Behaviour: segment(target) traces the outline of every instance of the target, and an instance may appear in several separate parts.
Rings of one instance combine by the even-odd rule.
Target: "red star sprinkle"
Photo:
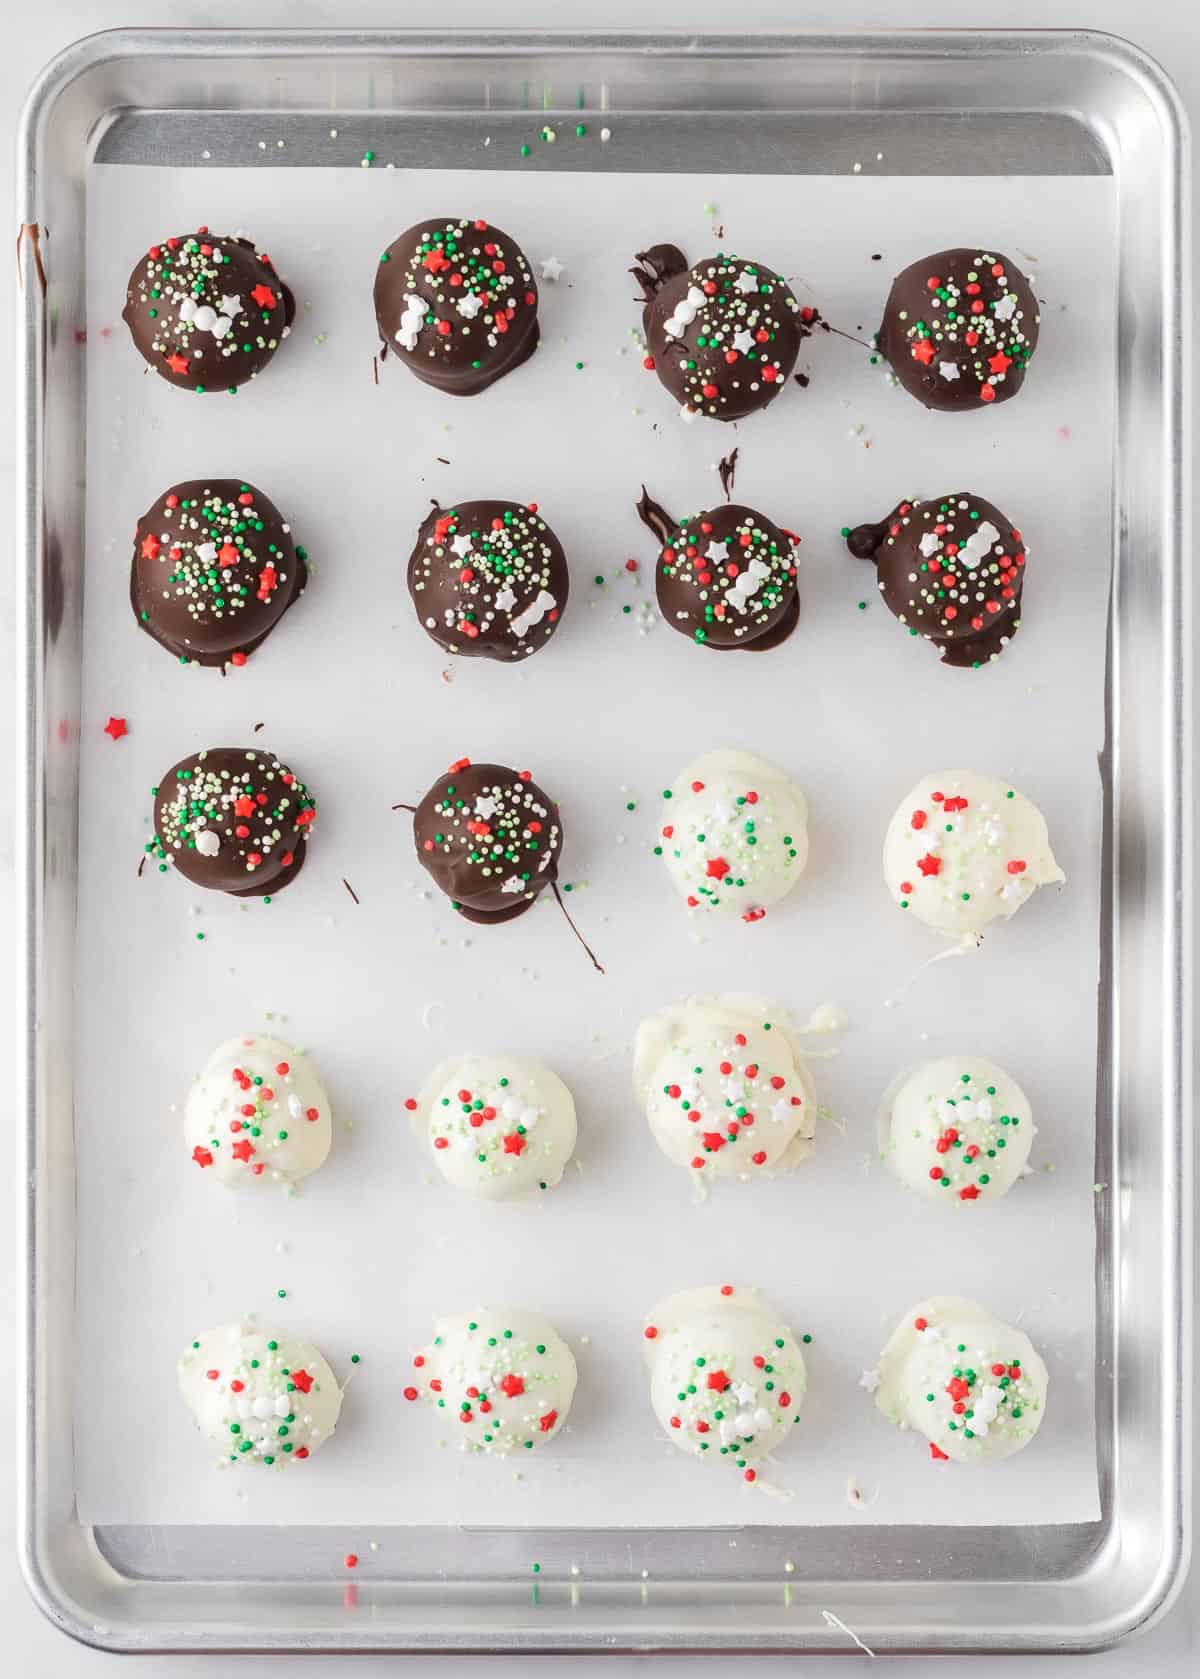
[[[948,1455],[944,1452],[934,1443],[930,1442],[930,1457],[935,1460],[948,1461]]]
[[[306,1394],[310,1391],[314,1380],[306,1370],[301,1369],[290,1372],[290,1379],[297,1389]]]
[[[548,1433],[555,1425],[558,1419],[558,1414],[556,1410],[551,1410],[543,1415],[539,1420],[539,1428],[542,1433]]]
[[[141,545],[141,557],[154,560],[160,552],[161,545],[157,537],[151,533],[144,538]]]
[[[166,365],[174,372],[179,375],[185,374],[188,370],[188,363],[185,357],[177,353],[166,358]]]
[[[499,1384],[502,1392],[509,1398],[514,1398],[525,1392],[523,1379],[519,1376],[514,1374],[506,1374]]]
[[[503,1140],[504,1153],[519,1156],[523,1151],[526,1145],[525,1138],[518,1133],[513,1133],[505,1136]]]
[[[720,1393],[725,1391],[730,1386],[730,1378],[723,1369],[708,1372],[706,1379],[706,1386],[709,1390]]]
[[[706,866],[706,874],[710,877],[722,880],[729,871],[729,864],[721,857],[708,859]]]
[[[941,870],[941,859],[928,852],[924,857],[918,859],[918,867],[923,876],[936,876]]]
[[[111,716],[104,727],[104,732],[109,735],[114,742],[129,732],[125,719]]]
[[[251,291],[250,295],[255,303],[264,309],[273,309],[276,305],[276,298],[274,292],[268,287],[260,283]]]
[[[234,1157],[247,1163],[255,1151],[248,1138],[240,1138],[233,1146],[232,1151]]]
[[[213,1156],[210,1150],[197,1144],[193,1152],[192,1158],[201,1168],[213,1165]]]
[[[916,341],[911,348],[912,357],[920,361],[925,365],[929,365],[934,358],[936,352],[931,341],[927,338]]]
[[[997,374],[1004,374],[1013,359],[999,351],[989,358],[988,365],[991,372]]]
[[[253,799],[247,795],[241,795],[235,802],[235,813],[239,816],[244,817],[254,815],[255,807]]]

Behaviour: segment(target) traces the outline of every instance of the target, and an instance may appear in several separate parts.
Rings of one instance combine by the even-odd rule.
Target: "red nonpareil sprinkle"
[[[928,1320],[923,1317],[917,1317],[914,1321],[914,1327],[917,1331],[922,1332],[928,1327]]]
[[[658,1330],[656,1326],[652,1325],[647,1325],[643,1332],[645,1339],[650,1340],[656,1339],[658,1335]]]
[[[434,1140],[434,1147],[438,1150],[444,1150],[449,1147],[448,1140],[444,1137],[439,1137]]]
[[[218,1369],[210,1369],[206,1371],[206,1378],[213,1382],[219,1378],[220,1372]]]
[[[1024,860],[1014,859],[1009,861],[1006,866],[1008,874],[1018,875],[1026,871],[1027,865]]]
[[[407,1111],[416,1111],[418,1104],[415,1098],[411,1098],[406,1099],[404,1105]]]
[[[405,1400],[411,1402],[415,1401],[419,1396],[419,1392],[416,1387],[409,1385],[402,1390]]]
[[[126,719],[110,716],[104,728],[104,732],[115,742],[129,732]]]
[[[787,1407],[791,1405],[791,1397],[789,1392],[785,1391],[779,1395],[778,1404],[782,1407]]]
[[[230,1388],[233,1393],[241,1393],[244,1389],[244,1384],[241,1380],[235,1379],[230,1382]]]
[[[722,1285],[720,1289],[721,1294],[726,1297],[731,1296],[734,1292],[734,1286],[726,1284],[728,1285]]]
[[[754,1483],[757,1478],[756,1471],[748,1468],[744,1472],[744,1480],[748,1483]]]
[[[995,392],[993,387],[989,384],[984,384],[980,389],[980,400],[984,402],[992,402],[995,398]]]
[[[308,1447],[299,1447],[294,1456],[299,1459],[306,1459],[310,1456]]]
[[[348,1570],[357,1567],[359,1559],[357,1555],[353,1553],[347,1553],[344,1558],[344,1565]]]

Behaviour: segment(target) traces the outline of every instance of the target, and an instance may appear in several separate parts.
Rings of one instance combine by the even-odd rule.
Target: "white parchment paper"
[[[78,1503],[84,1521],[613,1524],[1058,1522],[1098,1515],[1093,1422],[1093,1163],[1104,622],[1111,558],[1112,192],[1107,180],[935,180],[434,173],[402,170],[159,170],[99,165],[90,180],[88,530],[78,985]],[[927,249],[978,236],[1022,260],[1043,301],[1041,349],[1022,396],[990,413],[928,415],[845,339],[819,333],[801,357],[812,382],[736,428],[681,423],[629,333],[641,317],[626,270],[636,248],[671,239],[695,260],[720,245],[770,262],[841,328],[869,336],[894,272]],[[851,1012],[840,1055],[814,1067],[829,1112],[811,1162],[777,1182],[721,1185],[706,1206],[656,1149],[630,1095],[630,1039],[641,1016],[691,991],[757,990],[805,1017],[830,998]],[[247,477],[283,507],[312,560],[309,592],[240,674],[181,668],[133,625],[127,587],[134,520],[171,481],[202,475]],[[642,1315],[666,1292],[723,1280],[763,1286],[809,1345],[810,1396],[774,1474],[795,1496],[779,1503],[676,1451],[656,1433],[641,1365]],[[422,214],[483,213],[565,273],[542,287],[543,343],[533,362],[474,401],[425,389],[390,359],[374,382],[371,288],[378,251]],[[1068,885],[1041,894],[975,956],[912,973],[941,942],[892,908],[880,878],[880,842],[892,808],[922,771],[964,765],[1009,778],[1043,808]],[[893,1431],[857,1382],[910,1304],[938,1291],[972,1295],[1031,1334],[1052,1373],[1046,1425],[1026,1453],[990,1469],[931,1464],[923,1441]],[[898,498],[967,488],[994,500],[1021,527],[1031,550],[1022,630],[997,667],[950,671],[892,620],[838,527],[883,515]],[[234,397],[185,395],[145,372],[119,320],[128,268],[150,241],[200,224],[251,231],[298,293],[297,328],[265,375]],[[429,503],[491,496],[538,500],[572,561],[572,599],[556,639],[520,669],[448,659],[418,629],[403,582],[412,535]],[[690,758],[715,745],[742,745],[779,762],[805,786],[811,806],[812,862],[792,898],[756,926],[692,924],[652,855],[660,790]],[[402,811],[458,755],[527,766],[563,806],[570,905],[609,971],[594,974],[551,903],[504,928],[469,928],[425,884]],[[139,863],[158,777],[186,751],[244,741],[277,750],[314,788],[321,813],[303,876],[268,907],[205,894]],[[677,515],[720,498],[714,462],[738,445],[736,496],[803,535],[800,628],[780,651],[738,659],[705,653],[654,620],[652,542],[633,512],[641,482]],[[412,1140],[402,1102],[438,1058],[468,1048],[540,1056],[573,1087],[581,1119],[578,1168],[536,1205],[477,1205],[444,1186]],[[484,1302],[542,1308],[576,1349],[581,1381],[568,1432],[522,1464],[461,1457],[448,1425],[400,1394],[434,1314]],[[351,1383],[336,1440],[300,1474],[219,1473],[175,1391],[175,1357],[195,1332],[248,1312],[314,1339]],[[907,1194],[875,1160],[875,1104],[898,1068],[964,1048],[1009,1067],[1035,1103],[1035,1173],[1002,1202],[955,1217]],[[268,1026],[314,1053],[334,1095],[335,1151],[299,1196],[224,1194],[189,1163],[174,1105],[217,1041]],[[101,732],[110,713],[128,718],[125,740]]]

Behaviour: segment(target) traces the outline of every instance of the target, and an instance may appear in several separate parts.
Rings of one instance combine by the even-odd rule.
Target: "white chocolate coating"
[[[935,1297],[913,1306],[897,1327],[880,1356],[874,1397],[879,1410],[901,1429],[915,1429],[927,1438],[931,1457],[972,1464],[1007,1457],[1022,1449],[1038,1430],[1044,1417],[1048,1380],[1044,1363],[1023,1331],[1002,1323],[973,1301],[958,1297]]]
[[[259,1035],[232,1039],[217,1048],[189,1091],[184,1114],[185,1145],[193,1162],[219,1183],[234,1187],[247,1183],[294,1184],[318,1169],[328,1157],[331,1141],[330,1101],[316,1068],[307,1057],[277,1038]]]
[[[575,1147],[577,1126],[572,1094],[554,1072],[539,1063],[519,1056],[461,1056],[441,1063],[427,1079],[411,1113],[413,1126],[445,1179],[455,1187],[482,1199],[505,1199],[534,1194],[558,1184]]]
[[[204,1436],[220,1445],[230,1463],[253,1462],[277,1470],[306,1461],[335,1432],[343,1394],[325,1358],[312,1344],[278,1331],[270,1332],[241,1321],[203,1333],[177,1361],[180,1390]]]
[[[806,1391],[806,1371],[800,1346],[777,1312],[750,1289],[727,1285],[696,1288],[675,1294],[652,1309],[643,1332],[644,1359],[649,1372],[651,1402],[660,1424],[670,1441],[688,1454],[735,1467],[747,1482],[755,1481],[763,1463],[791,1432]]]
[[[796,1042],[778,1011],[759,997],[732,995],[688,999],[646,1019],[637,1030],[634,1058],[634,1088],[656,1141],[665,1156],[703,1179],[768,1175],[792,1168],[810,1152],[816,1127],[817,1107],[815,1089]]]
[[[1051,850],[1045,819],[1034,804],[1006,784],[975,771],[942,771],[923,777],[901,802],[889,824],[884,843],[883,867],[886,884],[895,902],[935,930],[953,937],[975,934],[995,919],[1011,917],[1039,886],[1064,882],[1065,877]]]
[[[680,774],[664,798],[657,846],[676,886],[689,908],[755,922],[793,888],[805,868],[808,856],[807,805],[803,791],[781,771],[761,758],[741,751],[723,750],[705,754]]]
[[[434,1324],[434,1340],[415,1355],[413,1362],[421,1387],[410,1386],[404,1389],[406,1399],[424,1398],[438,1409],[441,1419],[456,1431],[462,1449],[494,1455],[540,1448],[560,1434],[569,1413],[577,1381],[575,1358],[549,1321],[539,1313],[511,1308],[481,1308],[475,1312],[440,1318]]]
[[[961,1055],[930,1060],[898,1078],[886,1096],[881,1114],[881,1144],[890,1168],[904,1184],[930,1200],[956,1208],[1003,1196],[1024,1172],[1036,1130],[1028,1100],[1018,1084],[1001,1068],[979,1056]]]

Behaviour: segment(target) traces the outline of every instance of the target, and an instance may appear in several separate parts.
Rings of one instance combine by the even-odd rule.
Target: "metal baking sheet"
[[[1111,1220],[1103,1197],[1098,1206],[1098,1413],[1101,1521],[1057,1527],[982,1528],[967,1530],[856,1527],[824,1529],[819,1537],[799,1527],[788,1530],[786,1551],[748,1528],[725,1536],[698,1530],[511,1531],[441,1535],[435,1530],[386,1537],[383,1565],[358,1586],[358,1602],[371,1605],[370,1624],[344,1603],[329,1560],[347,1548],[338,1529],[273,1530],[268,1570],[279,1588],[251,1624],[232,1613],[229,1583],[239,1577],[238,1554],[255,1557],[255,1572],[262,1570],[262,1533],[221,1529],[122,1528],[89,1532],[64,1519],[74,1477],[60,1468],[31,1478],[31,1569],[49,1606],[88,1635],[78,1610],[91,1606],[90,1637],[122,1647],[203,1643],[202,1625],[211,1618],[220,1626],[213,1642],[249,1647],[525,1647],[538,1648],[718,1646],[730,1639],[719,1627],[731,1613],[738,1617],[737,1647],[814,1648],[828,1646],[832,1634],[820,1611],[831,1606],[877,1648],[1055,1646],[1101,1642],[1138,1620],[1167,1593],[1167,1576],[1176,1574],[1178,1498],[1176,1413],[1155,1444],[1173,1490],[1166,1509],[1138,1509],[1137,1489],[1123,1487],[1119,1476],[1131,1448],[1113,1451],[1121,1421],[1119,1399],[1145,1382],[1147,1312],[1138,1312],[1143,1357],[1121,1387],[1111,1380],[1110,1355],[1120,1359],[1128,1343],[1111,1339],[1120,1321],[1121,1288],[1114,1286],[1115,1243],[1135,1241],[1133,1229]],[[1136,444],[1126,429],[1137,395],[1125,359],[1118,361],[1120,426],[1115,506],[1123,541],[1118,545],[1106,712],[1111,734],[1101,757],[1106,857],[1114,865],[1102,921],[1101,1066],[1096,1180],[1125,1185],[1125,1177],[1114,1177],[1131,1145],[1123,1078],[1137,1083],[1138,1142],[1147,1149],[1147,1111],[1159,1117],[1162,1149],[1140,1162],[1140,1235],[1157,1214],[1162,1240],[1182,1240],[1179,1199],[1186,1191],[1186,1172],[1173,1182],[1165,1171],[1178,1115],[1178,1085],[1184,1067],[1175,1030],[1185,974],[1174,927],[1151,913],[1181,862],[1185,835],[1176,798],[1185,744],[1176,711],[1187,671],[1185,646],[1171,642],[1179,618],[1129,611],[1140,587],[1158,612],[1166,602],[1177,609],[1176,548],[1164,543],[1163,519],[1179,516],[1172,503],[1145,499],[1150,482],[1170,483],[1178,466],[1175,412],[1144,413]],[[479,161],[484,136],[534,125],[530,116],[495,110],[505,99],[541,107],[523,87],[533,66],[553,112],[568,74],[583,114],[600,121],[599,106],[617,132],[617,113],[630,106],[630,129],[642,138],[636,166],[678,172],[684,157],[714,167],[702,148],[712,143],[713,117],[699,124],[691,112],[721,95],[728,104],[744,101],[747,86],[737,78],[752,73],[755,99],[778,102],[754,126],[778,166],[798,132],[823,130],[823,145],[798,154],[817,170],[848,171],[869,145],[898,173],[940,172],[936,121],[916,126],[900,107],[915,94],[911,42],[900,52],[897,38],[878,63],[896,65],[890,91],[885,77],[873,87],[871,120],[832,112],[824,73],[851,65],[834,43],[793,42],[791,52],[770,54],[770,73],[763,75],[763,49],[736,52],[731,41],[707,50],[702,78],[691,55],[683,54],[671,84],[682,109],[650,118],[637,112],[650,56],[644,43],[591,47],[592,60],[569,52],[566,43],[526,45],[524,60],[493,43],[486,88],[480,82],[477,54],[489,50],[486,42],[455,50],[409,41],[406,53],[382,40],[340,58],[342,96],[336,127],[361,134],[369,124],[373,147],[380,155],[410,156],[419,138],[425,162],[443,164]],[[54,294],[59,275],[51,263],[51,302],[60,330],[49,337],[45,375],[35,356],[27,365],[33,381],[36,456],[31,481],[38,517],[29,526],[31,566],[48,561],[61,567],[62,592],[32,590],[32,609],[51,612],[48,641],[39,633],[31,642],[37,773],[45,774],[46,826],[32,837],[32,949],[37,956],[57,937],[59,956],[68,958],[69,907],[63,904],[64,872],[73,873],[73,787],[78,768],[71,724],[77,720],[79,622],[77,525],[79,506],[66,495],[66,468],[78,443],[78,367],[63,365],[61,380],[50,380],[71,314],[69,291]],[[1142,144],[1146,168],[1154,162],[1163,192],[1169,191],[1178,162],[1169,146],[1172,108],[1169,96],[1141,66],[1138,75],[1093,43],[1049,37],[1077,77],[1076,100],[1085,82],[1109,97],[1108,123],[1073,124],[1052,108],[1045,126],[1027,118],[1024,141],[1016,124],[976,117],[969,165],[961,137],[953,161],[962,173],[1013,171],[1030,132],[1037,130],[1045,148],[1070,133],[1061,170],[1091,173],[1111,163],[1116,135],[1124,135],[1128,157]],[[35,158],[56,114],[62,129],[80,120],[80,81],[94,99],[113,102],[90,107],[89,126],[104,161],[194,163],[201,136],[221,132],[223,147],[235,144],[237,125],[214,122],[211,112],[179,111],[137,112],[136,78],[149,72],[148,37],[123,37],[115,56],[100,49],[75,79],[62,71],[31,113],[29,134]],[[43,1268],[56,1260],[67,1276],[72,1232],[57,1224],[71,1204],[62,1189],[75,1169],[70,1150],[71,1095],[65,1084],[52,1091],[43,1080],[52,1071],[61,1080],[72,1030],[62,991],[41,990],[42,1026],[53,1025],[62,1047],[50,1063],[35,1056],[36,1142],[47,1170],[39,1172],[31,1216],[38,1219],[38,1241],[31,1251],[34,1377],[39,1350],[71,1332],[68,1291],[51,1284]],[[1169,977],[1169,994],[1159,999],[1159,1019],[1168,1021],[1168,1043],[1149,1035],[1134,1072],[1125,1058],[1141,1046],[1122,1009],[1147,1006],[1151,993],[1141,983],[1131,1004],[1128,986],[1115,985],[1114,955],[1119,948],[1122,966],[1142,953],[1154,978]],[[1140,671],[1149,652],[1166,685],[1167,714],[1157,713],[1148,739],[1136,734],[1146,724],[1144,695],[1137,706],[1123,636],[1137,631]],[[1157,1379],[1179,1354],[1178,1323],[1171,1318],[1186,1273],[1174,1265],[1154,1274],[1166,1317],[1156,1327],[1153,1368]],[[284,80],[298,105],[321,111],[323,64],[313,39],[308,59],[293,36],[289,39]],[[1161,1565],[1139,1581],[1126,1561],[1114,1599],[1113,1579],[1096,1589],[1114,1534],[1140,1532]],[[266,63],[243,37],[239,55],[228,41],[221,62],[229,77],[221,91],[221,103],[254,105],[253,88]],[[30,1446],[45,1448],[70,1412],[58,1354],[55,1386],[35,1381],[32,1398],[41,1408]],[[924,97],[946,63],[955,62],[961,86],[976,89],[982,52],[956,54],[950,37],[939,52],[922,61]],[[1164,815],[1152,849],[1137,850],[1132,858],[1114,842],[1150,796]],[[330,118],[310,116],[284,133],[274,112],[270,137],[284,139],[289,162],[314,162],[303,137],[329,133]],[[87,153],[82,147],[60,179],[53,179],[64,211],[74,203]],[[1175,329],[1166,263],[1156,319],[1168,347]],[[456,1600],[453,1628],[446,1625],[424,1585],[437,1578]],[[32,284],[26,291],[32,349],[50,321]],[[170,61],[186,84],[189,53],[208,50],[188,37],[175,37]],[[1130,517],[1136,513],[1147,522],[1134,564],[1127,546]],[[1132,778],[1149,776],[1158,764],[1162,783],[1139,789],[1133,805],[1124,804]],[[1048,67],[1044,84],[1034,75],[1024,82],[1052,105],[1057,84]],[[54,717],[58,756],[42,748],[46,704]],[[42,248],[70,253],[71,221],[58,217],[66,240],[42,239]],[[414,109],[424,100],[464,108],[444,118]],[[545,148],[535,169],[570,168],[557,151]],[[537,1591],[527,1593],[530,1555],[543,1563]],[[119,1599],[104,1605],[112,1570],[125,1581]],[[1179,400],[1170,377],[1153,392],[1155,401]],[[1121,260],[1118,275],[1118,330],[1121,301],[1132,270]],[[1022,1587],[1021,1609],[1004,1607],[1005,1586]],[[894,1610],[896,1579],[909,1580],[902,1615]],[[1159,127],[1146,119],[1139,128],[1137,99],[1148,100]],[[53,840],[54,876],[43,873],[44,840]],[[1134,769],[1121,748],[1135,739],[1141,751]],[[992,50],[999,63],[1015,42],[999,37]],[[489,1627],[500,1603],[505,1632],[499,1639]],[[707,1577],[702,1592],[684,1583],[700,1572]],[[1122,236],[1128,236],[1129,208],[1122,202]],[[387,82],[387,114],[379,109],[382,82]],[[26,221],[51,226],[51,217],[29,214]],[[295,1586],[304,1582],[303,1610],[295,1602]],[[1130,461],[1140,460],[1141,474],[1129,481]],[[1169,241],[1175,230],[1169,214],[1162,223]],[[37,185],[48,194],[48,175],[38,172]],[[1161,1196],[1150,1199],[1157,1167]],[[154,84],[158,89],[164,60],[157,59]],[[1112,1029],[1118,1017],[1126,1030],[1121,1038]],[[1132,903],[1136,913],[1130,923],[1122,916]],[[180,105],[197,102],[182,91]],[[1145,248],[1138,272],[1144,284]],[[890,1580],[891,1596],[877,1589]],[[584,893],[581,906],[599,900]],[[259,117],[259,140],[268,131]],[[1146,301],[1139,298],[1144,329]],[[130,115],[110,115],[120,105]],[[49,1200],[52,1181],[61,1187]]]

